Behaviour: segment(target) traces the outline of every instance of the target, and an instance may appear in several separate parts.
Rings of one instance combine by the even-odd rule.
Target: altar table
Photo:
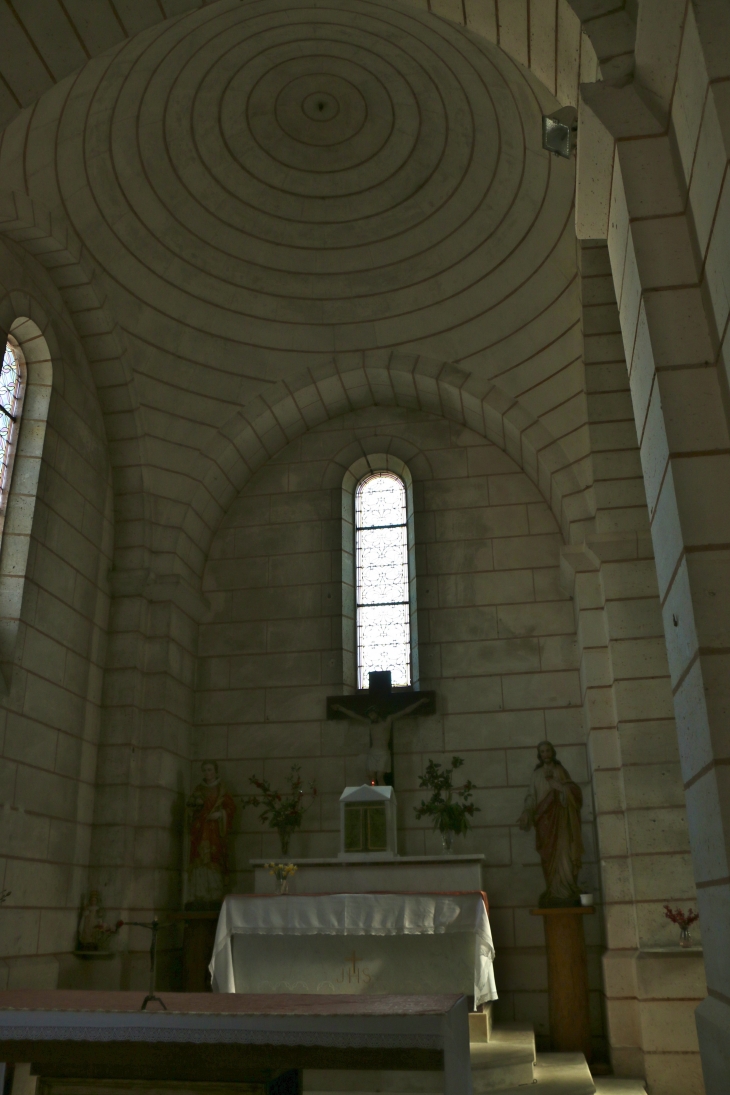
[[[339,994],[462,992],[474,998],[474,1007],[497,998],[493,967],[494,953],[485,895],[480,892],[458,893],[389,893],[266,895],[260,894],[230,895],[223,900],[210,967],[214,992],[279,992]]]
[[[58,1077],[259,1083],[261,1091],[288,1090],[286,1070],[309,1068],[443,1070],[445,1095],[472,1095],[467,1002],[463,996],[287,996],[160,992],[165,1009],[140,1011],[144,993],[65,990],[17,990],[0,992],[0,1063],[30,1062],[35,1075]]]

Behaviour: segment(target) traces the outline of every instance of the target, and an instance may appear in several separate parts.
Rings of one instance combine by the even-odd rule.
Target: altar
[[[298,868],[289,881],[289,892],[294,894],[315,893],[362,893],[382,891],[431,893],[461,891],[481,891],[483,887],[482,874],[484,854],[421,856],[381,856],[369,854],[366,861],[360,856],[340,855],[336,858],[294,858],[289,861]],[[254,889],[257,894],[274,893],[276,884],[264,860],[254,859],[249,862],[254,869]]]
[[[494,953],[486,897],[481,891],[453,893],[353,893],[268,895],[258,894],[229,895],[222,905],[210,968],[214,992],[382,995],[390,993],[461,993],[473,999],[474,1008],[497,998],[493,968]]]

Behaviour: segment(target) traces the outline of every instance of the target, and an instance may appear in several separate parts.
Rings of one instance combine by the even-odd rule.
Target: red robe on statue
[[[536,832],[536,848],[540,856],[547,888],[540,900],[540,904],[575,904],[579,896],[577,878],[581,865],[583,850],[580,813],[582,805],[582,793],[578,785],[573,782],[563,765],[557,762],[537,769],[533,774],[532,784],[524,806],[531,812]],[[548,784],[549,776],[561,784],[559,792]]]
[[[217,780],[212,784],[201,782],[194,788],[190,801],[194,811],[190,827],[190,867],[211,870],[223,876],[227,873],[227,836],[236,807],[234,800],[221,781]]]

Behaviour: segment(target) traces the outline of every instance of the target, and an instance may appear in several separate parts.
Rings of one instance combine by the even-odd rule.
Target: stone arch
[[[23,357],[26,371],[24,400],[14,461],[13,473],[0,544],[0,587],[2,591],[2,611],[0,615],[0,670],[5,688],[9,691],[19,630],[28,559],[53,380],[53,365],[51,351],[41,328],[34,319],[20,315],[7,325],[9,334],[15,341]],[[10,302],[6,299],[0,306],[0,322],[5,319]],[[36,319],[43,319],[36,310]]]
[[[26,194],[0,190],[0,234],[20,246],[47,270],[68,311],[76,333],[81,341],[97,389],[109,442],[123,438],[123,448],[110,443],[110,455],[117,491],[121,487],[125,493],[136,491],[144,497],[144,442],[132,370],[128,357],[123,334],[108,309],[105,294],[79,239],[62,217],[49,212]],[[43,312],[29,293],[12,294],[25,300],[12,315],[25,314],[35,321],[34,311]],[[45,318],[39,325],[46,335],[51,326]],[[0,311],[0,327],[7,322]],[[58,360],[58,355],[51,346],[51,353]]]
[[[593,516],[586,483],[581,481],[571,459],[543,424],[531,417],[519,401],[508,396],[492,383],[481,381],[461,367],[424,358],[385,351],[381,353],[335,356],[327,366],[302,371],[236,412],[221,430],[215,448],[207,454],[211,465],[192,498],[181,523],[176,562],[192,583],[199,583],[213,537],[228,508],[253,473],[291,441],[313,427],[346,412],[370,406],[393,406],[427,411],[474,430],[504,450],[539,488],[556,518],[567,543],[581,542]]]
[[[397,475],[405,486],[407,505],[408,555],[408,591],[410,627],[412,687],[418,687],[420,676],[418,651],[417,600],[416,590],[417,586],[413,484],[409,456],[417,466],[428,466],[428,458],[414,447],[398,438],[387,439],[389,444],[383,446],[384,436],[361,440],[339,452],[328,466],[323,483],[329,483],[343,466],[345,470],[339,477],[342,494],[342,623],[343,681],[346,687],[356,689],[358,672],[355,528],[354,515],[356,490],[361,480],[371,472],[391,472]],[[406,459],[400,455],[406,449]]]

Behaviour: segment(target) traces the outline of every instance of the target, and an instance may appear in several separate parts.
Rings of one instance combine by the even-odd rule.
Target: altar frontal
[[[231,895],[223,902],[210,969],[214,992],[344,994],[432,993],[455,992],[474,998],[474,1008],[497,998],[493,968],[494,952],[485,895],[480,892],[454,893],[393,893],[254,895]]]

